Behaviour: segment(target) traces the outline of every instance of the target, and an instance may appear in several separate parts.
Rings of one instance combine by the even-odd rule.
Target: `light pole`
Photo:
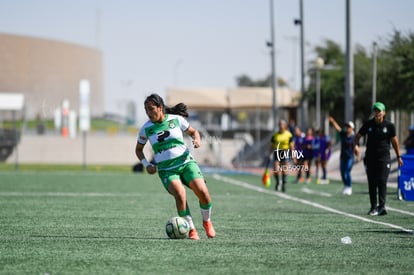
[[[377,66],[377,44],[375,41],[373,44],[373,48],[372,67],[372,106],[376,101],[376,90]]]
[[[320,92],[321,94],[320,83],[320,73],[324,66],[324,61],[321,57],[317,57],[315,61],[316,75],[316,128],[319,129],[320,129],[321,125],[321,97]]]
[[[275,131],[277,126],[277,108],[276,87],[277,84],[276,79],[275,56],[275,46],[274,25],[274,15],[273,0],[270,0],[270,23],[271,41],[266,43],[269,48],[270,48],[271,64],[271,76],[272,98],[272,107],[273,125],[273,129],[271,130]]]
[[[351,39],[351,0],[346,0],[346,67],[345,74],[346,72],[345,89],[345,121],[353,120],[354,112],[354,68],[353,53]]]
[[[300,103],[300,125],[302,129],[306,129],[307,127],[308,122],[307,118],[308,108],[308,102],[304,99],[305,91],[305,81],[304,48],[304,25],[303,4],[303,0],[299,0],[299,13],[300,18],[294,20],[294,25],[299,25],[300,29],[300,59],[301,79],[300,77],[301,85],[301,98],[302,96]]]

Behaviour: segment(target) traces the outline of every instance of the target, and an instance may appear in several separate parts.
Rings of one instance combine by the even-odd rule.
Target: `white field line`
[[[125,173],[121,172],[114,172],[106,171],[99,173],[97,173],[93,171],[60,171],[56,170],[58,171],[0,171],[1,175],[23,175],[21,174],[30,175],[48,175],[53,174],[51,175],[68,176],[92,176],[94,177],[99,176],[103,177],[114,176],[125,175]]]
[[[408,229],[400,226],[389,223],[382,222],[373,220],[349,213],[345,212],[313,202],[298,198],[282,193],[275,192],[271,190],[267,190],[263,188],[256,186],[250,184],[245,182],[233,179],[216,174],[214,174],[213,177],[218,180],[248,189],[256,191],[261,193],[265,193],[283,198],[289,200],[297,202],[317,208],[330,212],[352,218],[363,221],[369,223],[379,224],[382,225],[403,231],[404,232],[413,234],[414,232],[412,229]]]
[[[313,194],[325,197],[331,197],[332,195],[332,194],[324,192],[318,192],[310,189],[306,187],[304,187],[300,190],[303,192],[309,194]]]
[[[18,197],[22,196],[31,197],[82,197],[133,197],[140,196],[140,194],[138,193],[105,193],[89,192],[85,193],[65,192],[0,192],[0,197]]]
[[[414,216],[414,213],[398,209],[387,206],[386,209],[389,210],[400,213],[408,215]]]

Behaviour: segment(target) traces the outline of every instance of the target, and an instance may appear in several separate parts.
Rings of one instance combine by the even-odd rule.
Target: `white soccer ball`
[[[166,232],[167,236],[171,239],[180,239],[187,238],[189,233],[190,229],[188,222],[183,218],[177,216],[172,218],[167,221],[166,226]]]

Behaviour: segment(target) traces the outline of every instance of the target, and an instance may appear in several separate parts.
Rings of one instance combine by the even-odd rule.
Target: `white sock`
[[[210,221],[212,208],[211,206],[210,208],[206,209],[201,208],[201,213],[203,221]]]
[[[187,215],[182,217],[183,218],[186,220],[190,227],[190,229],[195,229],[195,227],[191,216],[190,215]]]

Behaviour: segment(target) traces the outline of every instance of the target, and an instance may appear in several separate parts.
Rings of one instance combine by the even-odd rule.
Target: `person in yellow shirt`
[[[291,154],[294,148],[293,137],[292,133],[288,130],[288,126],[285,120],[279,120],[279,131],[275,133],[272,137],[271,142],[271,147],[273,151],[274,169],[274,176],[276,181],[275,190],[278,191],[280,183],[279,176],[282,175],[282,180],[281,191],[284,192],[286,191],[286,181],[288,169],[290,167],[286,166],[291,158]]]

